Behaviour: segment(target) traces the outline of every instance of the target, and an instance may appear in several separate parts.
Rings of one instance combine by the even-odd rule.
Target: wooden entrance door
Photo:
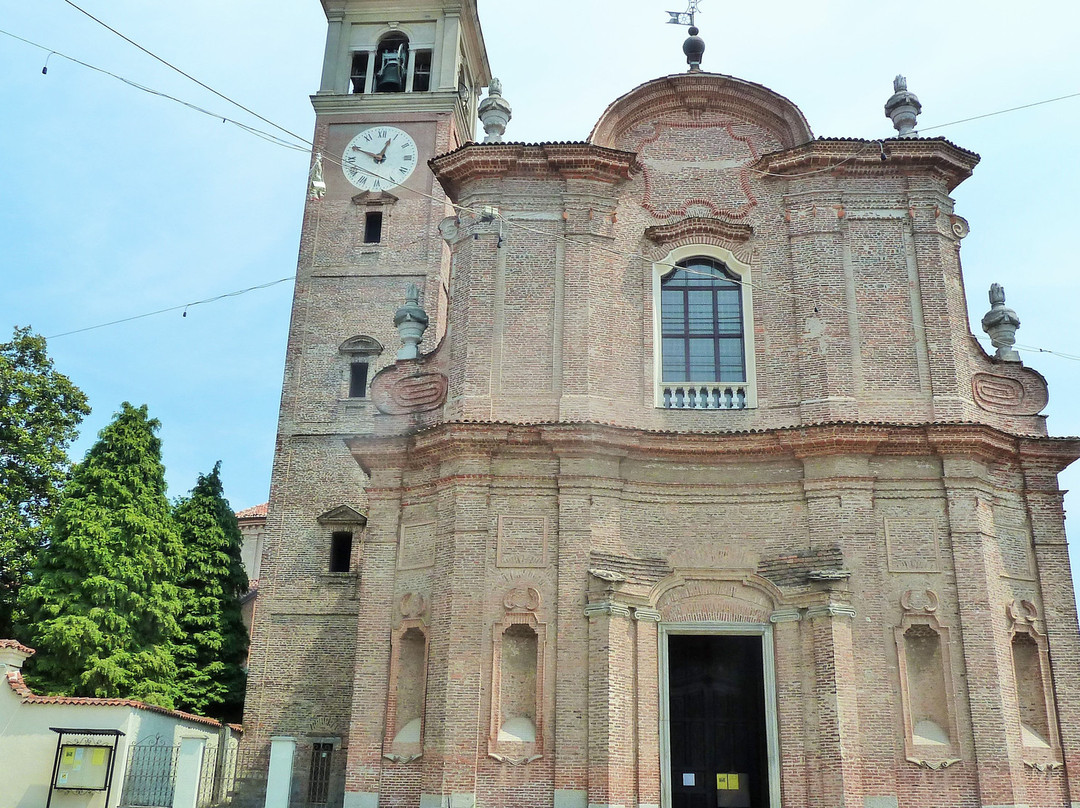
[[[767,757],[761,636],[727,635],[672,635],[668,635],[670,746],[670,775],[672,808],[768,808]]]

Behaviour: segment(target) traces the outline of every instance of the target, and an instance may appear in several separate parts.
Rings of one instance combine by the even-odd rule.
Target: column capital
[[[634,609],[633,616],[635,620],[655,622],[660,622],[662,618],[661,613],[656,609],[638,607]]]
[[[802,612],[797,608],[791,608],[777,609],[770,615],[769,619],[771,623],[775,623],[796,622],[802,620]]]
[[[631,613],[629,608],[622,604],[612,601],[607,601],[603,602],[586,604],[584,611],[584,615],[588,618],[603,616],[613,616],[630,617]]]
[[[817,605],[809,607],[806,611],[806,615],[808,619],[813,619],[821,617],[843,617],[854,618],[856,615],[856,610],[848,605],[830,602],[825,604]]]

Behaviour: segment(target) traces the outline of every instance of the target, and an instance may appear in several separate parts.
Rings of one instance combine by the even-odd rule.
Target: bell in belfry
[[[400,44],[397,49],[381,53],[381,63],[375,81],[375,92],[403,92],[405,88],[405,44]]]

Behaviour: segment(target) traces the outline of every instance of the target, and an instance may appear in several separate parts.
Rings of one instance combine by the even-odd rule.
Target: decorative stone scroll
[[[1000,366],[1003,371],[1007,368],[1016,374],[1008,376],[981,372],[972,375],[972,389],[974,400],[979,407],[989,412],[1001,414],[1024,416],[1037,415],[1048,403],[1048,393],[1045,383],[1039,375],[1032,371],[1017,367]]]
[[[400,415],[430,411],[439,408],[445,402],[448,386],[448,379],[443,373],[415,372],[417,368],[408,366],[413,362],[406,362],[404,367],[396,365],[377,375],[371,386],[371,398],[379,411],[388,415]]]

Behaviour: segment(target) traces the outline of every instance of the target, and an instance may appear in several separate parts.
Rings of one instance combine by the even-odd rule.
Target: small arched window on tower
[[[346,399],[366,399],[368,394],[368,384],[371,376],[370,367],[373,361],[382,353],[383,347],[375,338],[365,335],[359,335],[346,340],[339,348],[339,352],[347,358],[346,393]]]
[[[667,409],[744,409],[755,405],[749,365],[752,361],[747,338],[746,288],[742,277],[717,258],[699,255],[659,266],[655,291],[659,299],[658,340],[658,376],[657,405]]]

